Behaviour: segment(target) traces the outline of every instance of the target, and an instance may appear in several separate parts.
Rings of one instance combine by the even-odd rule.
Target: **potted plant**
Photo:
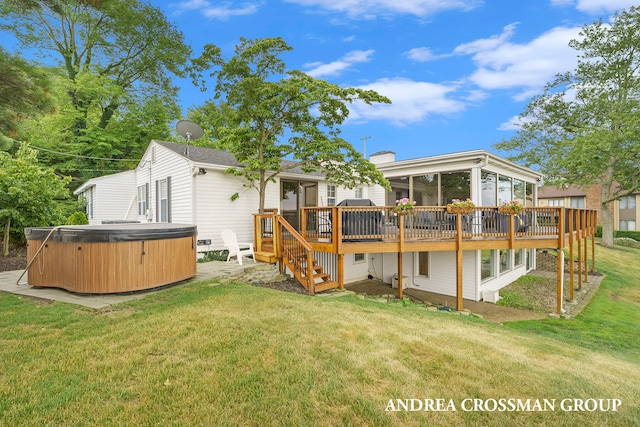
[[[415,206],[416,206],[416,202],[411,200],[407,198],[403,198],[396,201],[396,205],[393,209],[392,212],[397,215],[406,215],[413,214]]]
[[[520,201],[516,200],[510,201],[504,201],[502,205],[498,207],[498,212],[505,214],[509,214],[513,215],[522,212],[524,209],[524,205]]]
[[[451,203],[447,204],[446,208],[448,213],[456,214],[460,213],[461,214],[468,214],[474,211],[475,204],[468,198],[463,201],[459,199],[452,199]]]

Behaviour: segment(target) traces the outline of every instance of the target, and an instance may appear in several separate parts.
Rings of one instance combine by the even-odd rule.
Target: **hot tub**
[[[196,275],[196,226],[184,224],[146,223],[142,224],[114,224],[29,228],[24,229],[28,245],[27,258],[31,262],[28,271],[28,284],[33,286],[61,288],[73,292],[91,294],[123,293],[151,289],[188,279]]]

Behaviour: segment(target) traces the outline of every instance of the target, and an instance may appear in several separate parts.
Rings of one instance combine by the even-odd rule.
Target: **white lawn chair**
[[[237,242],[236,233],[231,230],[226,229],[222,231],[221,235],[223,240],[224,245],[228,250],[229,254],[228,252],[227,263],[232,256],[236,256],[239,264],[242,265],[242,258],[245,256],[252,256],[254,264],[256,262],[255,257],[253,243],[241,243]]]

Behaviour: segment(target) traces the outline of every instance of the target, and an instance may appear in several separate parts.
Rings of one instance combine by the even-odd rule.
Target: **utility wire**
[[[95,160],[119,161],[128,162],[139,162],[141,159],[128,159],[108,158],[104,158],[87,156],[60,152],[52,150],[31,145],[28,146],[38,150],[52,153],[67,156],[86,159]]]

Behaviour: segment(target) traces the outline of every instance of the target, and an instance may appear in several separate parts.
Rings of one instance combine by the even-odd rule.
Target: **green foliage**
[[[614,200],[638,190],[640,181],[640,134],[636,131],[640,126],[640,75],[637,71],[640,66],[640,38],[636,36],[640,30],[640,7],[632,7],[615,14],[611,24],[600,21],[583,27],[579,39],[571,41],[569,45],[580,53],[577,70],[560,75],[546,87],[543,93],[532,100],[521,115],[520,129],[513,138],[495,144],[495,148],[513,153],[512,160],[521,161],[528,165],[539,165],[549,184],[569,183],[580,186],[597,184],[601,186],[603,234],[603,245],[611,246],[614,226],[610,206]]]
[[[69,195],[66,185],[70,179],[59,177],[51,170],[38,164],[35,151],[23,144],[14,158],[4,152],[0,152],[0,221],[3,225],[10,220],[12,232],[16,235],[22,235],[24,227],[39,226],[45,226],[59,223],[64,220],[62,203]]]
[[[88,220],[85,213],[81,211],[77,211],[75,212],[66,219],[66,225],[85,225],[89,224]]]
[[[35,146],[86,157],[67,157],[49,153],[41,159],[45,164],[56,165],[57,170],[82,180],[108,172],[130,169],[135,163],[117,163],[103,159],[128,159],[140,157],[150,138],[165,139],[171,134],[167,124],[180,116],[180,109],[177,104],[177,92],[172,83],[172,76],[182,76],[191,51],[174,25],[168,22],[160,9],[140,0],[123,0],[67,2],[8,0],[0,4],[0,29],[12,32],[23,47],[37,49],[60,59],[60,66],[50,73],[57,78],[52,96],[56,104],[55,115],[35,118],[21,129],[20,139],[27,140]]]
[[[281,56],[292,49],[280,38],[249,40],[242,38],[233,57],[225,61],[216,46],[206,46],[203,55],[195,61],[194,74],[200,73],[210,66],[217,67],[214,98],[190,113],[190,117],[203,125],[216,147],[231,152],[244,168],[230,168],[227,172],[243,178],[260,193],[260,211],[264,211],[264,196],[267,183],[274,180],[278,174],[296,168],[305,173],[320,171],[333,183],[351,188],[361,183],[366,184],[377,183],[388,187],[388,183],[379,171],[345,140],[341,138],[339,126],[349,115],[348,104],[355,102],[374,103],[390,103],[389,99],[373,91],[342,87],[310,76],[298,70],[288,70]],[[201,79],[200,85],[207,84]],[[295,163],[284,159],[294,159]]]
[[[45,70],[8,53],[0,46],[0,90],[0,149],[8,149],[12,141],[5,134],[16,130],[17,123],[35,112],[45,111],[52,106],[47,96],[47,92],[49,88],[49,79]]]
[[[213,261],[226,261],[228,254],[228,250],[215,250],[213,251],[208,251],[203,253],[203,257],[198,258],[197,263],[201,263]]]
[[[627,238],[635,240],[640,242],[640,231],[626,230],[614,230],[613,235],[614,238]],[[595,237],[602,238],[602,225],[597,225],[596,230]]]

